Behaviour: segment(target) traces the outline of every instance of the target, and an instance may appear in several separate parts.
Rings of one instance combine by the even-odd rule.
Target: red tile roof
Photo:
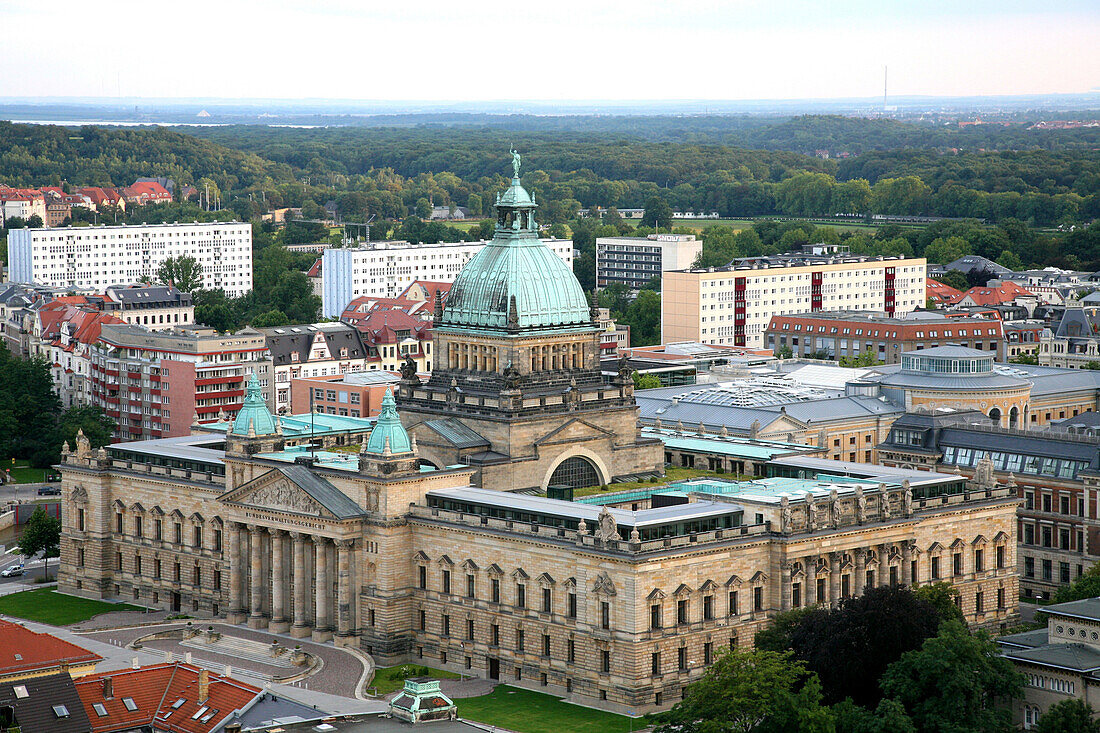
[[[926,278],[926,289],[927,297],[931,299],[938,304],[944,304],[952,302],[956,297],[961,297],[962,292],[937,280],[930,278]]]
[[[424,289],[427,295],[427,300],[434,302],[437,292],[442,293],[445,302],[446,297],[449,293],[453,283],[445,282],[417,280],[410,284],[399,297],[407,299],[409,292],[414,286],[418,286]]]
[[[974,287],[951,300],[952,305],[959,304],[968,298],[974,305],[983,306],[999,305],[1012,302],[1018,297],[1035,297],[1033,293],[1011,281],[1006,281],[996,288],[984,287]]]
[[[406,299],[402,297],[394,298],[387,298],[367,296],[360,296],[350,302],[341,315],[341,321],[357,326],[375,313],[382,312],[401,312],[420,320],[430,318],[434,308],[434,301],[415,301]]]
[[[322,258],[317,258],[315,262],[311,267],[307,273],[307,277],[321,277],[322,271]]]
[[[176,661],[133,670],[125,670],[89,675],[76,680],[77,691],[92,723],[92,733],[109,733],[115,731],[126,731],[139,727],[152,727],[173,733],[207,733],[215,729],[235,710],[239,710],[263,693],[261,689],[223,675],[209,673],[209,690],[207,699],[199,701],[200,667]],[[110,678],[111,697],[105,697],[105,680]],[[102,706],[107,715],[101,715],[94,709],[97,704]],[[126,704],[126,699],[132,700],[131,711]],[[202,708],[206,708],[202,715],[193,718]],[[214,716],[203,721],[210,712]]]
[[[95,664],[102,660],[101,656],[69,642],[48,634],[34,632],[18,624],[0,620],[0,677],[29,672],[56,668],[64,664],[71,666],[85,664]]]

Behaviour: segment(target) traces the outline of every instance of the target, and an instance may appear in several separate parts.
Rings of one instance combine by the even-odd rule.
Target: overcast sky
[[[180,2],[57,0],[1,0],[0,96],[257,97],[397,100],[544,99],[792,99],[881,95],[884,65],[890,66],[890,94],[963,95],[1084,92],[1100,87],[1100,2],[1093,0],[517,0],[187,0]]]

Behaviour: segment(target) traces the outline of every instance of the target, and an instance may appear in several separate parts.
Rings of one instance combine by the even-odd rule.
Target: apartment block
[[[660,277],[665,271],[689,269],[702,251],[702,242],[693,235],[654,234],[647,237],[601,237],[596,240],[596,276],[597,286],[602,288],[612,284],[623,284],[635,292],[644,287],[655,277]]]
[[[231,298],[245,294],[252,289],[252,232],[250,223],[232,222],[102,226],[12,230],[8,237],[10,277],[13,282],[46,284],[56,287],[102,289],[121,283],[129,283],[155,278],[158,267],[169,257],[192,256],[202,267],[202,288],[223,289]]]

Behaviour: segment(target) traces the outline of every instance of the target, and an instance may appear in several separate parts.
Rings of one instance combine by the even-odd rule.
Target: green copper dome
[[[369,438],[365,451],[370,454],[380,455],[384,454],[387,447],[392,454],[408,453],[412,450],[409,436],[402,424],[396,410],[396,405],[391,389],[387,388],[382,404],[382,408]]]
[[[549,328],[591,324],[591,314],[584,292],[572,271],[538,236],[538,227],[534,217],[535,201],[520,183],[518,154],[513,153],[516,174],[507,190],[497,200],[497,222],[494,238],[467,263],[456,279],[447,297],[445,310],[440,325],[503,329]]]
[[[234,420],[231,433],[240,436],[248,436],[251,427],[254,435],[270,435],[276,432],[275,422],[263,399],[260,383],[254,371],[248,381],[244,403]]]

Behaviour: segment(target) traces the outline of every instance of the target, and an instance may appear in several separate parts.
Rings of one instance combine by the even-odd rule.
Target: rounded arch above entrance
[[[541,487],[544,492],[549,485],[562,485],[569,486],[575,489],[590,486],[607,484],[610,480],[610,474],[603,460],[596,454],[589,450],[581,448],[576,448],[561,456],[549,469],[544,476]]]

